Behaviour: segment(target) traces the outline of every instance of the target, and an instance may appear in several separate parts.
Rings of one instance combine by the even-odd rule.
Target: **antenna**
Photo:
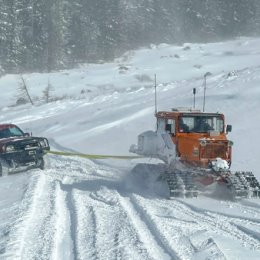
[[[205,110],[205,105],[206,91],[206,80],[207,76],[213,75],[209,72],[208,72],[204,74],[204,91],[203,106],[203,113]]]
[[[195,100],[196,92],[196,88],[193,88],[193,93],[194,97],[193,102],[193,107],[195,110]]]
[[[155,95],[155,117],[157,113],[157,84],[156,73],[154,76],[154,81]],[[158,130],[158,120],[156,116],[156,130]]]
[[[154,82],[155,86],[154,84],[155,90],[155,115],[157,112],[157,84],[156,75],[155,73]]]

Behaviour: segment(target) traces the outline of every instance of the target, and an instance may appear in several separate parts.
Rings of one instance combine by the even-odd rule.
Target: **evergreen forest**
[[[67,68],[71,68],[83,63],[94,63],[112,60],[127,51],[154,44],[166,43],[171,44],[182,44],[186,42],[200,42],[221,41],[243,36],[260,36],[260,0],[254,0],[71,0],[0,0],[0,74],[13,73],[52,71]]]

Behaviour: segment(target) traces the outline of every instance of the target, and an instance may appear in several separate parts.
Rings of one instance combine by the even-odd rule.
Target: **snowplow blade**
[[[175,147],[169,134],[165,132],[164,133],[160,133],[151,131],[147,131],[142,133],[138,136],[138,144],[136,145],[131,145],[129,152],[136,153],[136,154],[151,158],[156,158],[160,159],[166,163],[169,164],[172,159],[175,158]]]

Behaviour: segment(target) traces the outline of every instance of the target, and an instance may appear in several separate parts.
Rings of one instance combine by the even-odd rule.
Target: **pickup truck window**
[[[0,129],[0,139],[3,138],[7,138],[17,136],[23,136],[24,134],[19,128],[15,127],[6,127],[8,128]]]

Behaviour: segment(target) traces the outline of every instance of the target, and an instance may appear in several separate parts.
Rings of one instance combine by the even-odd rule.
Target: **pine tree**
[[[62,16],[63,8],[63,0],[45,0],[45,19],[44,23],[46,30],[46,36],[47,43],[46,41],[45,51],[47,59],[47,68],[48,72],[63,67],[64,56],[63,53],[63,28],[64,30],[63,23],[63,14]]]
[[[96,18],[95,11],[96,1],[86,0],[76,0],[71,3],[67,5],[67,11],[66,9],[67,17],[67,21],[68,33],[65,38],[67,51],[70,61],[74,64],[80,63],[88,61],[94,60],[97,55],[96,44],[97,46],[96,37],[97,39],[98,28],[95,19]]]
[[[153,42],[158,44],[159,43],[165,42],[167,43],[176,42],[176,38],[177,24],[175,19],[176,17],[175,9],[176,7],[176,2],[171,0],[163,0],[159,2],[159,1],[154,0],[152,3],[152,8],[153,12],[152,19],[152,28],[151,33]]]
[[[0,55],[2,62],[1,66],[5,69],[3,70],[12,72],[16,71],[19,66],[19,62],[18,58],[19,52],[19,38],[17,28],[18,20],[17,22],[16,1],[14,0],[5,0],[1,3],[1,7],[0,11],[1,15],[0,30],[0,40],[1,46]]]
[[[120,23],[119,4],[119,0],[101,0],[96,2],[96,23],[98,28],[97,43],[98,50],[103,60],[112,60],[115,56],[117,48],[120,42]]]

